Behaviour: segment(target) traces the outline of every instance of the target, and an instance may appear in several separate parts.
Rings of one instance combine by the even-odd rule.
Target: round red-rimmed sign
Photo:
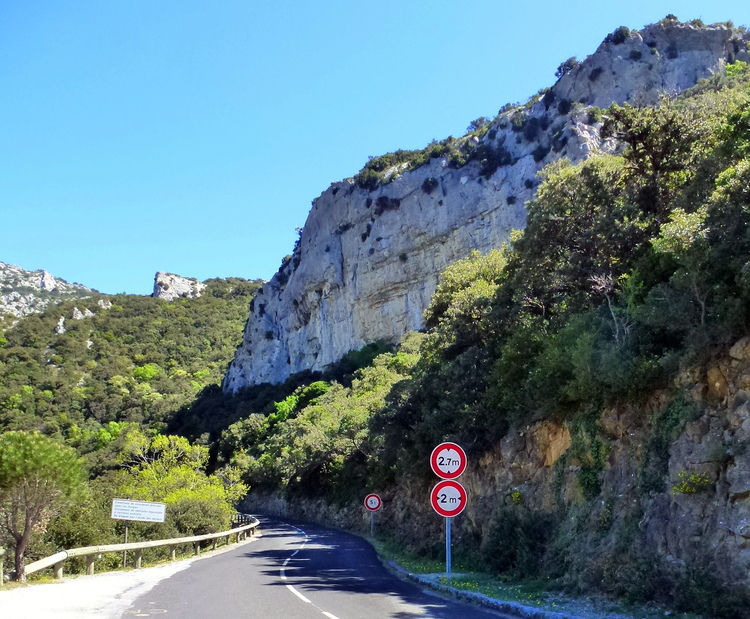
[[[467,505],[467,493],[463,486],[458,482],[451,480],[443,480],[434,487],[431,493],[430,499],[433,509],[442,516],[447,517],[452,517],[461,513]]]
[[[430,458],[431,467],[434,473],[439,477],[443,479],[454,479],[458,477],[465,471],[467,464],[467,458],[463,449],[457,444],[450,442],[444,442],[437,446],[433,451]]]
[[[379,495],[373,493],[369,494],[365,497],[364,504],[367,509],[372,512],[378,511],[382,506],[382,501]]]

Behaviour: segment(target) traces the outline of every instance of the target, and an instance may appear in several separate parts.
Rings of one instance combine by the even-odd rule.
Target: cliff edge
[[[226,375],[223,388],[228,392],[264,382],[277,383],[302,370],[321,370],[351,350],[377,340],[397,341],[408,331],[423,328],[423,314],[445,267],[477,250],[485,252],[508,241],[511,231],[525,226],[525,203],[534,197],[539,169],[564,156],[576,163],[596,153],[612,151],[617,145],[600,139],[601,109],[617,102],[654,106],[662,95],[674,95],[719,71],[736,59],[747,59],[748,33],[723,24],[704,26],[667,19],[636,32],[622,27],[609,34],[595,52],[579,63],[572,58],[559,66],[557,83],[522,106],[505,106],[494,120],[477,125],[464,137],[431,144],[423,152],[398,152],[371,161],[357,177],[332,184],[314,203],[297,244],[276,275],[257,292],[241,343]]]

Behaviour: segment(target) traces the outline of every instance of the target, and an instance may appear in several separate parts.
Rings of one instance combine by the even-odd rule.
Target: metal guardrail
[[[227,531],[202,535],[162,540],[84,547],[61,551],[55,554],[31,563],[25,566],[25,574],[31,574],[52,567],[54,571],[54,578],[63,578],[63,567],[65,560],[75,557],[86,557],[86,575],[93,575],[95,561],[101,554],[108,553],[134,551],[135,555],[135,567],[140,568],[142,563],[143,550],[149,548],[170,547],[170,558],[174,562],[176,553],[176,547],[182,545],[193,544],[195,556],[200,554],[200,542],[212,540],[214,550],[220,538],[225,538],[228,546],[232,535],[236,536],[235,543],[245,539],[248,531],[254,531],[259,525],[258,520],[245,514],[238,514],[234,522],[239,525]],[[0,586],[2,586],[2,558],[6,551],[0,547]]]

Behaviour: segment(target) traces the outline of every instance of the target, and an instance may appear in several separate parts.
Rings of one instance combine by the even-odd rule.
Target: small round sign
[[[439,514],[447,518],[455,516],[461,513],[467,505],[467,493],[463,486],[458,482],[451,480],[443,480],[434,487],[431,493],[430,499],[433,509]]]
[[[444,442],[437,446],[433,451],[431,455],[430,461],[433,472],[439,477],[443,479],[454,479],[458,477],[465,471],[467,464],[467,458],[463,449],[457,444],[450,442]]]
[[[378,494],[368,494],[365,499],[364,502],[366,509],[372,512],[378,511],[382,506],[382,501]]]

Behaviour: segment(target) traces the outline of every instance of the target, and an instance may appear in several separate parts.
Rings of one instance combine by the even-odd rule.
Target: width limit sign
[[[433,450],[430,460],[432,470],[439,478],[451,480],[457,478],[465,471],[467,464],[467,458],[463,449],[457,444],[450,442],[444,442],[439,445]]]
[[[451,480],[443,480],[436,485],[432,490],[430,498],[432,507],[438,514],[447,518],[453,517],[461,513],[467,505],[467,493],[463,486],[458,482]]]

